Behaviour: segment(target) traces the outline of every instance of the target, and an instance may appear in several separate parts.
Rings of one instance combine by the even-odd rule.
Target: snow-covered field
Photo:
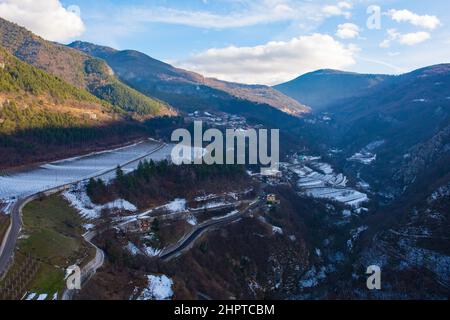
[[[54,162],[20,172],[5,176],[0,176],[0,201],[5,202],[12,199],[20,197],[25,197],[43,191],[68,184],[91,177],[96,176],[113,169],[119,165],[125,165],[123,168],[125,172],[129,172],[137,168],[138,163],[137,159],[149,153],[158,147],[159,143],[150,140],[140,143],[108,151],[101,152]],[[156,161],[165,159],[169,157],[173,146],[168,145],[147,157]],[[115,173],[111,173],[102,175],[102,179],[108,180],[114,177]]]
[[[175,199],[175,200],[165,205],[164,208],[165,209],[171,213],[175,213],[182,212],[186,211],[187,200],[185,199]]]
[[[168,300],[172,298],[173,294],[172,285],[173,287],[173,281],[165,275],[158,276],[152,275],[147,276],[148,281],[148,285],[143,291],[137,300]]]
[[[299,179],[297,183],[298,187],[302,190],[302,193],[308,196],[316,198],[334,200],[355,207],[360,207],[364,202],[368,201],[368,196],[363,193],[348,187],[347,188],[348,179],[343,174],[335,173],[333,169],[329,164],[315,161],[311,161],[303,164],[296,165],[290,168],[291,171],[298,175]]]

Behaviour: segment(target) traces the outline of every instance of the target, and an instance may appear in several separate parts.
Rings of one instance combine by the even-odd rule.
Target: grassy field
[[[42,294],[48,294],[50,299],[56,293],[60,294],[63,290],[65,285],[64,277],[66,268],[71,265],[76,264],[82,266],[95,256],[95,250],[82,239],[84,221],[74,209],[58,194],[44,199],[31,202],[23,210],[24,229],[18,243],[14,263],[8,274],[9,277],[22,268],[28,254],[39,261],[39,266],[36,273],[27,286],[27,291]]]

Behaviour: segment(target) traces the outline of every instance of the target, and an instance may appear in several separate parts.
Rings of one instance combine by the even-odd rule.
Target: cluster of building
[[[195,112],[189,114],[185,119],[192,122],[195,121],[200,121],[212,127],[222,127],[226,129],[242,129],[244,130],[253,128],[257,128],[260,126],[251,126],[247,124],[246,118],[237,115],[233,115],[222,112],[195,111]]]

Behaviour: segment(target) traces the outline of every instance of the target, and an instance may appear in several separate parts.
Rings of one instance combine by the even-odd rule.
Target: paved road
[[[13,206],[10,213],[11,217],[10,225],[5,235],[0,248],[0,276],[8,269],[9,264],[12,260],[18,236],[19,236],[22,226],[22,219],[21,212],[24,206],[28,203],[34,200],[38,197],[36,194],[25,199],[19,199]]]
[[[214,220],[209,220],[206,222],[195,227],[191,232],[181,239],[175,245],[164,250],[159,256],[161,260],[167,261],[179,255],[184,251],[192,246],[195,242],[202,235],[206,232],[217,227],[226,225],[236,221],[244,217],[247,213],[255,208],[260,204],[259,200],[256,200],[249,205],[245,210],[238,212],[234,215],[226,216],[222,218]]]
[[[49,195],[57,193],[67,189],[73,185],[93,177],[100,177],[111,173],[116,170],[117,164],[109,169],[95,174],[89,177],[85,177],[81,180],[75,181],[69,184],[59,186],[49,190],[32,195],[22,199],[18,199],[12,208],[10,213],[11,219],[10,226],[5,235],[0,248],[0,275],[3,275],[6,271],[12,259],[17,241],[19,235],[22,227],[22,208],[28,203],[36,199],[42,194]],[[127,163],[119,163],[122,167],[141,160],[155,153],[165,147],[165,144],[162,143],[147,153],[139,157],[126,162]]]

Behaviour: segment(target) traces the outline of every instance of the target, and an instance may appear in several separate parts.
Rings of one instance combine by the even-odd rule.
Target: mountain
[[[59,114],[59,120],[64,118],[71,119],[69,124],[73,125],[77,123],[98,123],[112,121],[117,115],[112,105],[96,97],[84,90],[75,87],[54,76],[48,74],[14,57],[4,49],[0,47],[0,100],[2,107],[0,111],[1,118],[0,127],[0,133],[10,133],[39,126],[49,125],[54,126],[54,122],[45,123],[46,118],[43,114]],[[21,119],[17,114],[28,113],[41,118],[41,122],[34,121],[33,117]]]
[[[211,91],[211,89],[226,93],[236,98],[246,100],[260,104],[266,104],[285,112],[294,115],[300,115],[310,110],[293,99],[270,87],[261,85],[247,85],[222,81],[215,79],[204,77],[196,73],[176,68],[170,65],[152,58],[142,53],[131,50],[119,51],[111,48],[100,46],[93,44],[79,41],[71,44],[69,46],[88,54],[105,60],[113,69],[120,79],[143,92],[156,96],[166,97],[167,93],[171,93],[175,92],[198,93]]]
[[[449,106],[450,102],[450,64],[441,64],[417,70],[413,72],[390,78],[368,92],[364,95],[344,100],[329,106],[327,111],[331,113],[343,144],[359,144],[374,139],[399,140],[399,147],[403,149],[408,146],[413,145],[431,137],[448,119],[450,112]]]
[[[126,114],[109,103],[96,97],[85,90],[76,87],[62,80],[20,60],[4,49],[0,47],[0,154],[9,156],[0,156],[0,169],[52,160],[74,155],[83,152],[91,151],[126,142],[143,136],[146,130],[140,127],[140,122],[127,120]]]
[[[395,195],[403,193],[405,188],[420,175],[426,174],[426,166],[422,165],[421,169],[415,170],[417,164],[424,161],[413,161],[409,164],[404,163],[412,157],[421,157],[430,156],[433,152],[429,146],[426,152],[419,153],[414,150],[421,150],[420,145],[436,145],[436,143],[429,143],[440,131],[445,129],[450,123],[450,64],[442,64],[424,68],[405,74],[388,78],[371,89],[356,97],[338,100],[334,104],[330,104],[326,110],[331,121],[325,123],[309,125],[307,130],[317,132],[316,137],[326,145],[342,150],[338,157],[342,165],[355,168],[384,192]],[[368,165],[357,166],[354,161],[347,161],[354,156],[361,158],[357,153],[376,154],[377,158]],[[445,143],[438,147],[445,151],[447,147]],[[408,178],[397,178],[401,176],[408,176]],[[414,174],[406,173],[413,170]],[[404,170],[403,174],[397,173]]]
[[[321,111],[343,99],[357,97],[363,95],[369,90],[391,78],[391,76],[385,75],[380,75],[362,74],[326,69],[308,73],[288,82],[273,87],[275,89],[291,97],[301,103],[311,107],[314,112]]]
[[[343,292],[341,298],[362,299],[441,299],[448,296],[450,285],[450,255],[448,235],[450,208],[450,64],[441,64],[420,69],[406,74],[387,78],[370,89],[350,98],[337,100],[335,96],[326,97],[335,102],[327,106],[326,121],[323,113],[314,114],[305,119],[302,131],[308,133],[309,138],[322,148],[323,159],[341,169],[358,188],[369,195],[368,212],[355,214],[352,218],[360,219],[357,228],[364,231],[357,245],[351,248],[348,262],[341,275],[329,279],[326,286]],[[364,272],[369,265],[381,266],[383,274],[382,291],[361,290],[361,277],[348,281],[354,273]],[[338,279],[347,279],[338,285]]]
[[[167,104],[155,99],[146,96],[124,84],[116,78],[111,68],[102,60],[93,58],[76,50],[59,44],[47,41],[35,35],[24,28],[0,18],[0,45],[21,60],[62,79],[68,83],[78,88],[85,89],[99,98],[112,104],[116,109],[131,113],[140,117],[146,117],[175,114]]]

